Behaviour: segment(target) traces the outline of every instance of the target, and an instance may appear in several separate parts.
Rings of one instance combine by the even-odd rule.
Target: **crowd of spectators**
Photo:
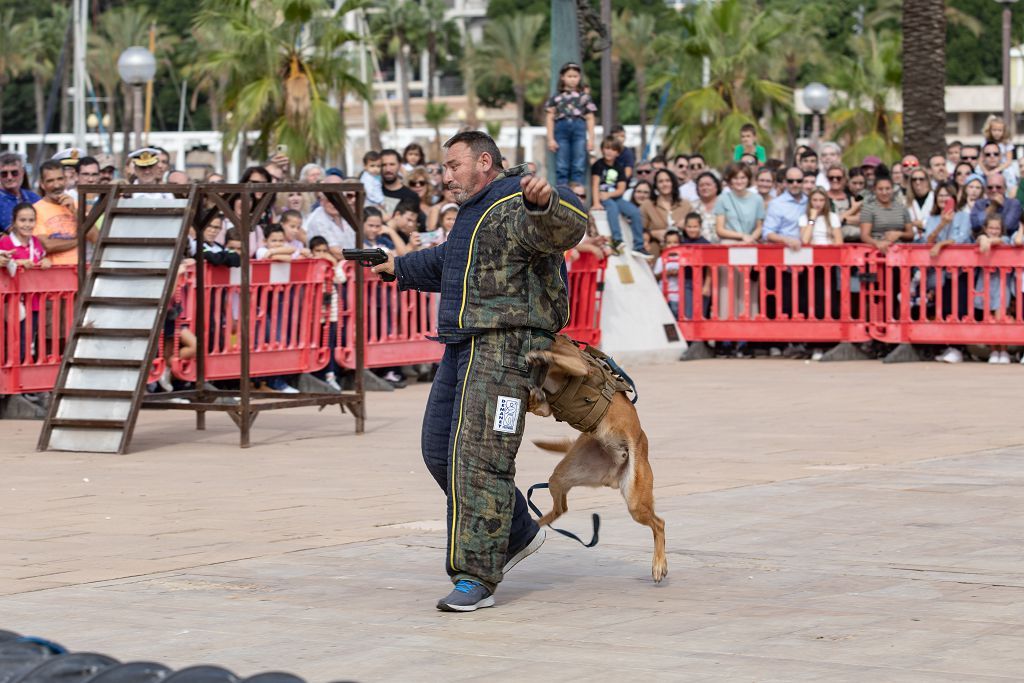
[[[663,249],[680,244],[781,245],[795,252],[809,246],[862,242],[884,252],[895,243],[931,244],[933,254],[952,244],[977,244],[980,250],[1022,243],[1023,160],[1015,160],[1001,118],[990,117],[984,145],[952,143],[923,160],[908,154],[885,165],[879,157],[869,155],[853,166],[844,165],[840,146],[832,142],[799,147],[790,162],[768,157],[753,125],[743,126],[730,163],[722,168],[709,168],[702,154],[661,154],[641,160],[625,145],[625,131],[617,125],[590,154],[588,181],[580,179],[579,150],[591,147],[590,107],[574,99],[578,121],[551,120],[552,149],[573,146],[574,155],[559,155],[558,171],[585,205],[604,211],[613,238],[605,240],[592,231],[578,250],[603,254],[630,251],[650,264],[658,278],[669,277],[668,300],[675,315],[693,316],[696,302],[710,316],[710,278],[705,278],[702,292],[692,292],[692,281],[673,277],[680,264],[658,258]],[[192,182],[186,174],[172,166],[169,153],[159,148],[146,148],[133,153],[119,175],[110,158],[89,157],[78,150],[65,150],[39,166],[36,191],[30,188],[23,159],[14,153],[0,153],[0,265],[11,272],[77,261],[76,186],[100,182],[175,184]],[[400,255],[444,242],[459,210],[453,194],[443,186],[441,162],[429,159],[421,145],[414,143],[402,149],[368,150],[354,173],[310,163],[296,170],[283,153],[244,170],[240,182],[271,183],[292,179],[319,184],[358,182],[364,187],[364,246],[382,248]],[[318,257],[334,263],[339,287],[345,276],[338,265],[343,249],[355,247],[355,231],[323,193],[280,193],[250,235],[241,235],[225,216],[217,215],[202,235],[192,237],[189,257],[202,247],[206,259],[215,265],[236,266],[243,239],[253,259],[279,261]],[[753,285],[752,300],[758,286],[781,287],[781,302],[769,302],[767,316],[793,315],[792,287],[797,287],[799,312],[822,315],[820,289],[837,285],[831,276],[815,282],[795,278],[784,269]],[[989,313],[1003,315],[1016,285],[1008,281],[1004,298],[988,297]],[[380,374],[397,388],[406,384],[400,368],[388,368]],[[955,363],[963,357],[960,349],[950,346],[938,358]],[[269,378],[268,387],[281,391],[295,390],[280,378]],[[745,355],[744,343],[720,345],[731,354]],[[808,289],[817,291],[815,312],[806,311]],[[338,320],[337,295],[323,317]],[[323,378],[336,387],[338,368],[331,367]],[[993,362],[1009,362],[1006,350],[996,349]],[[203,180],[223,183],[222,174],[210,173]],[[798,347],[793,355],[819,354]],[[631,238],[626,245],[623,229],[628,223]]]

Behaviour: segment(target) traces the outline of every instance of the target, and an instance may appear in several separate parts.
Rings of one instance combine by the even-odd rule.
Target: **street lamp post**
[[[831,93],[828,87],[818,82],[813,82],[804,87],[803,92],[803,100],[805,105],[812,113],[812,122],[811,145],[816,151],[818,148],[821,131],[821,117],[829,108]]]
[[[1012,15],[1011,6],[1018,0],[995,0],[1003,6],[1002,17],[1002,75],[1003,97],[1003,115],[1005,130],[1005,137],[1010,139],[1013,134],[1013,121],[1011,108],[1010,83],[1010,58],[1011,22]]]
[[[117,66],[119,74],[123,81],[132,88],[133,96],[133,122],[134,144],[136,150],[142,146],[143,111],[142,96],[144,84],[152,79],[156,71],[156,60],[150,51],[140,46],[132,46],[123,51],[118,60]]]

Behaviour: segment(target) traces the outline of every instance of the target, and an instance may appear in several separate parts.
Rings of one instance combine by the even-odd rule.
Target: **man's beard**
[[[383,172],[381,177],[384,184],[392,184],[397,180],[398,176],[394,173]]]
[[[449,183],[448,188],[452,193],[455,203],[461,206],[473,196],[479,189],[474,190],[469,188],[455,187],[453,183]],[[471,187],[478,188],[480,184],[480,174],[475,172],[471,179]]]

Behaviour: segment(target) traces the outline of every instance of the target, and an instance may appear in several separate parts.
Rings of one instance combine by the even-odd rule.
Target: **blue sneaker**
[[[481,608],[494,606],[494,598],[490,591],[480,583],[468,580],[461,580],[456,583],[454,588],[448,596],[440,600],[437,604],[437,609],[448,612],[469,612]]]

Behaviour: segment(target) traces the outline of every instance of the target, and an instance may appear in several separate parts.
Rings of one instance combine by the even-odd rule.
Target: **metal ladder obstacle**
[[[159,198],[144,192],[131,196],[132,186],[117,186],[104,198],[103,219],[92,263],[79,290],[73,326],[69,333],[50,406],[36,450],[126,453],[145,392],[150,368],[157,351],[168,304],[173,296],[179,263],[198,205],[196,188],[190,190],[187,198]]]

